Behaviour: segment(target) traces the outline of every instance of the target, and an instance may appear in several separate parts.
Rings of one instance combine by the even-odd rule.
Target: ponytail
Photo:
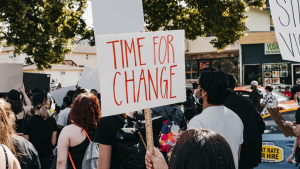
[[[45,121],[49,118],[48,107],[48,106],[44,104],[45,105],[40,105],[36,106],[36,109],[40,110],[39,111],[39,116],[43,118]]]

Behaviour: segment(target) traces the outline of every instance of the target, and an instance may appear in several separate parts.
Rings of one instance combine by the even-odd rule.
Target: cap
[[[252,80],[251,85],[258,86],[258,82],[257,81],[253,81]]]
[[[13,89],[13,90],[10,91],[7,95],[9,99],[14,100],[20,100],[20,95],[19,91]]]

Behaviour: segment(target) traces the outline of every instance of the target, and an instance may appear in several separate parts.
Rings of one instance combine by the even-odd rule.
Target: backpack
[[[125,124],[123,128],[119,129],[116,136],[119,154],[120,169],[145,169],[146,167],[145,163],[146,145],[146,139],[145,122],[143,117],[143,113],[139,115],[135,114],[135,119],[128,117],[127,118],[125,122]],[[158,146],[158,143],[160,131],[162,124],[163,121],[161,116],[153,118],[152,119],[153,128],[154,146]]]

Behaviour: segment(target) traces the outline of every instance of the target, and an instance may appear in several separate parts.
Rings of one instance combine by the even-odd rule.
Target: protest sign
[[[300,33],[300,15],[299,0],[271,0],[269,1],[272,15],[272,19],[275,27],[275,31],[278,43],[279,43],[280,50],[282,57],[283,60],[298,61],[300,61],[300,37],[299,39]]]
[[[0,63],[1,80],[0,81],[0,93],[4,93],[8,92],[12,89],[16,89],[17,90],[22,86],[23,76],[23,64],[11,63]]]
[[[51,75],[50,74],[46,74],[28,73],[23,73],[23,81],[26,91],[28,91],[34,88],[38,88],[44,90],[48,92],[49,91],[50,83],[50,79]]]
[[[144,31],[144,19],[142,1],[140,0],[91,0],[92,6],[93,21],[94,29],[94,35],[118,34],[125,33],[132,33],[137,32]]]
[[[102,115],[106,116],[118,114],[175,103],[185,101],[185,69],[184,46],[184,30],[178,30],[176,31],[171,31],[144,33],[125,34],[97,36],[97,45],[99,72],[102,111]]]
[[[58,106],[61,106],[63,103],[63,99],[66,95],[69,90],[76,90],[76,87],[75,86],[71,86],[69,87],[68,87],[57,90],[52,91],[51,94],[54,100]]]
[[[90,90],[95,89],[99,92],[100,92],[100,88],[99,75],[98,70],[90,67],[89,66],[85,66],[83,71],[79,82],[78,85],[79,86]]]
[[[291,128],[287,127],[284,126],[282,122],[282,120],[286,121],[285,120],[279,112],[277,108],[267,108],[267,109],[269,112],[271,116],[277,125],[285,136],[285,137],[292,136],[290,137],[294,136],[295,136],[295,135],[292,130]]]

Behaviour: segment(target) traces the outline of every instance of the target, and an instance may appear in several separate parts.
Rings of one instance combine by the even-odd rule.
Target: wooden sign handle
[[[151,153],[153,154],[154,149],[153,134],[152,121],[151,114],[151,110],[150,108],[148,109],[144,109],[145,122],[146,130],[146,134],[147,146],[147,150]]]

